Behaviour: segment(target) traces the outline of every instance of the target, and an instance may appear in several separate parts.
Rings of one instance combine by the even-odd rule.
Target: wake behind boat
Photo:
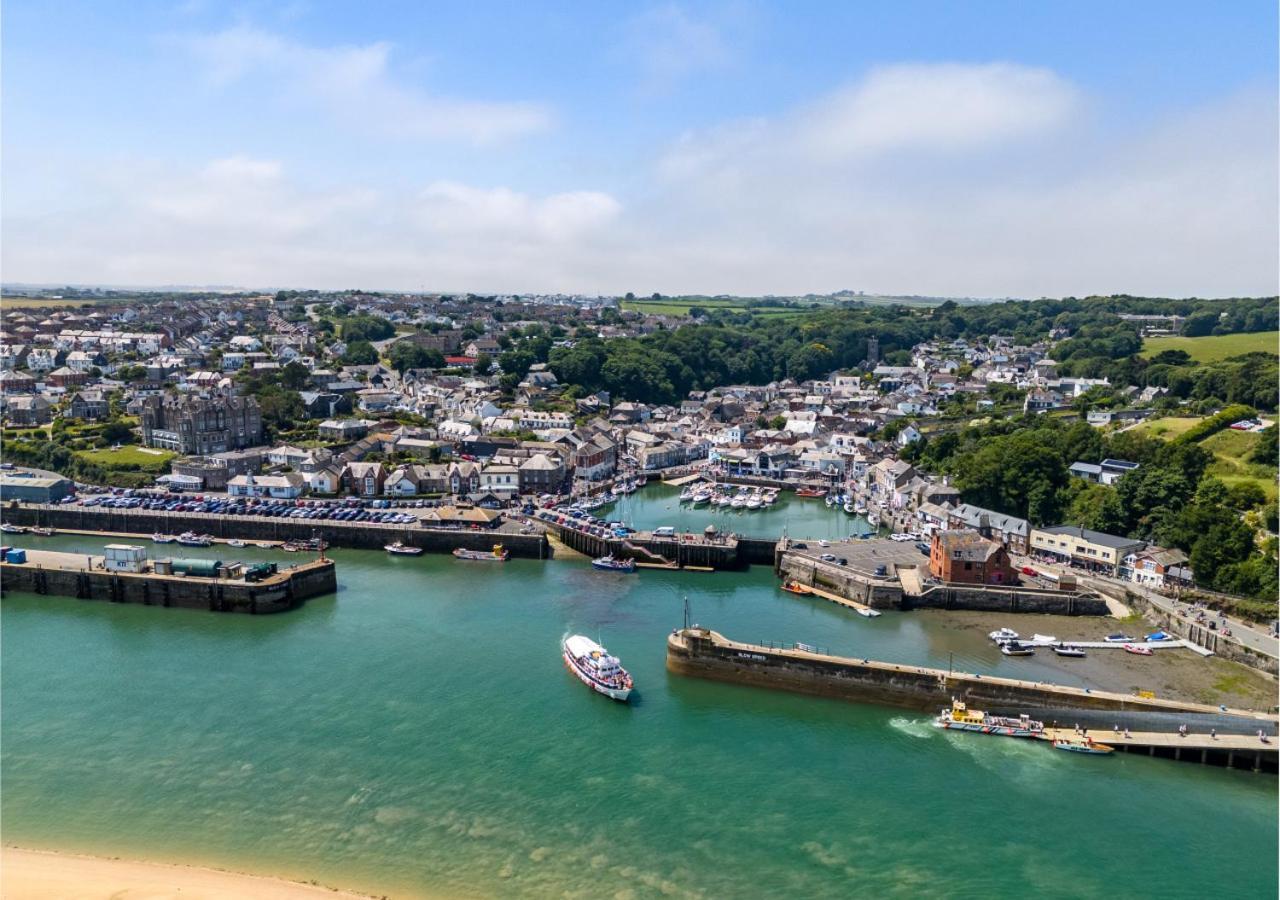
[[[572,635],[562,640],[562,655],[568,669],[585,684],[597,692],[621,702],[627,701],[633,689],[632,677],[620,666],[620,661],[599,644],[582,635]]]

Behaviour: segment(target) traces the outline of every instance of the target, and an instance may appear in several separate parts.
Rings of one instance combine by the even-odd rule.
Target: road
[[[1041,571],[1050,571],[1075,575],[1080,583],[1086,585],[1092,581],[1104,586],[1121,587],[1146,599],[1157,609],[1186,620],[1190,619],[1181,611],[1189,607],[1187,603],[1164,595],[1130,581],[1093,574],[1086,575],[1076,570],[1060,566],[1050,565],[1023,557],[1017,557],[1016,566],[1029,565]],[[1246,621],[1225,617],[1218,618],[1220,639],[1235,642],[1248,649],[1280,660],[1280,640],[1272,636],[1264,629]],[[1225,622],[1231,628],[1231,635],[1222,635],[1220,629]]]

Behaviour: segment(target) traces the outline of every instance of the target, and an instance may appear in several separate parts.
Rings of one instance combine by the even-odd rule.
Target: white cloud
[[[252,80],[256,88],[276,92],[294,102],[318,107],[343,127],[390,137],[421,140],[438,138],[461,139],[482,145],[548,129],[552,116],[544,105],[527,102],[488,102],[435,96],[397,80],[390,67],[391,44],[381,42],[360,46],[316,47],[304,45],[249,26],[237,26],[216,33],[180,39],[178,43],[200,63],[213,86],[224,87],[243,80]]]
[[[15,282],[166,283],[505,291],[804,293],[839,289],[974,296],[1055,296],[1101,292],[1212,296],[1273,293],[1280,264],[1275,97],[1271,89],[1241,94],[1147,127],[1101,124],[1089,100],[1053,76],[1009,66],[933,69],[934,80],[889,69],[781,116],[721,125],[679,141],[647,171],[625,173],[639,187],[622,198],[606,190],[527,191],[498,179],[484,186],[424,175],[378,192],[357,184],[318,187],[276,160],[234,155],[185,170],[62,166],[47,174],[82,203],[41,204],[39,191],[4,208],[3,270]],[[938,80],[964,86],[964,102],[942,100]],[[941,115],[950,101],[970,111],[961,117]],[[901,92],[914,83],[910,104]]]

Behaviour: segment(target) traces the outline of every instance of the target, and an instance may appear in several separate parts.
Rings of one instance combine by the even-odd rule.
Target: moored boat
[[[0,532],[11,534],[22,534],[26,533],[26,528],[8,523],[2,523],[0,526]]]
[[[1045,635],[1038,633],[1034,633],[1032,636],[1032,641],[1052,644],[1058,642],[1058,639],[1054,636]]]
[[[827,494],[827,490],[822,488],[800,488],[795,491],[797,497],[805,497],[816,498],[823,497]]]
[[[167,544],[176,542],[177,537],[169,534],[153,533],[152,538],[152,542],[159,544]]]
[[[943,709],[934,722],[935,726],[945,729],[967,731],[1011,737],[1036,738],[1043,736],[1044,726],[1042,722],[1031,719],[1025,714],[1015,718],[991,715],[978,710],[970,710],[964,702],[953,699],[951,709]]]
[[[227,546],[234,548],[242,548],[247,546],[246,542],[242,540],[238,539],[232,539],[227,542]]]
[[[571,635],[562,640],[562,655],[567,668],[580,680],[595,691],[618,701],[627,701],[633,689],[633,681],[618,659],[610,654],[604,647],[582,635]]]
[[[30,532],[32,535],[45,537],[52,536],[56,533],[55,529],[48,527],[35,526],[37,527],[31,527]]]
[[[634,559],[616,559],[611,554],[592,560],[591,564],[594,568],[602,570],[629,573],[636,572],[636,564]]]
[[[326,542],[318,538],[312,538],[303,540],[292,540],[284,542],[280,547],[287,552],[322,551],[329,546]]]
[[[1104,755],[1115,752],[1113,747],[1095,742],[1090,737],[1085,737],[1081,740],[1055,739],[1053,743],[1054,748],[1062,750],[1087,754]]]
[[[989,638],[995,642],[1015,641],[1019,639],[1019,633],[1007,627],[1003,627],[995,631],[989,633]]]
[[[1015,656],[1030,656],[1034,654],[1034,647],[1028,646],[1015,641],[1001,643],[1000,648],[1000,652],[1004,655],[1012,657]]]
[[[798,594],[807,594],[810,592],[799,582],[793,580],[791,581],[786,581],[781,585],[781,589],[788,592]]]
[[[1130,636],[1120,633],[1113,633],[1108,635],[1104,639],[1104,641],[1112,643],[1131,643],[1134,639]]]
[[[487,552],[470,550],[462,548],[456,548],[452,554],[459,559],[474,561],[489,561],[504,562],[508,559],[509,553],[501,544],[495,544],[492,550]]]
[[[398,540],[383,547],[387,553],[394,555],[402,555],[415,556],[420,555],[424,552],[424,548],[407,545]]]
[[[1064,657],[1082,658],[1086,656],[1085,650],[1077,646],[1064,644],[1060,644],[1051,648],[1056,655]]]
[[[1153,651],[1149,648],[1131,643],[1123,645],[1123,649],[1127,652],[1132,654],[1146,656],[1153,656]]]
[[[200,547],[208,547],[213,545],[214,539],[212,535],[206,534],[198,534],[192,531],[188,531],[181,534],[177,537],[177,543],[183,546]]]

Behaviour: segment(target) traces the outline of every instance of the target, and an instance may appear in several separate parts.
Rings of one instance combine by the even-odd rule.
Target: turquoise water
[[[865,519],[847,514],[841,509],[827,507],[821,498],[796,498],[792,492],[783,492],[774,506],[757,510],[734,510],[707,505],[699,507],[679,503],[679,489],[660,484],[653,484],[612,504],[600,508],[592,513],[608,521],[623,520],[640,531],[670,525],[678,530],[700,532],[709,524],[721,531],[762,538],[778,538],[784,531],[792,537],[823,539],[841,539],[871,531]]]
[[[738,574],[649,572],[621,577],[565,561],[469,564],[446,557],[392,558],[373,552],[337,551],[340,592],[279,616],[246,617],[12,594],[3,600],[2,809],[6,842],[126,856],[194,861],[394,895],[691,897],[1010,896],[1276,896],[1276,778],[1129,756],[1095,760],[1021,742],[934,731],[921,714],[685,679],[665,672],[664,643],[688,593],[697,619],[737,638],[807,640],[841,652],[917,662],[1010,672],[989,642],[948,631],[926,613],[863,620],[829,604],[783,594],[766,568]],[[629,708],[592,694],[562,669],[557,642],[572,630],[600,636],[633,672],[639,693]],[[60,536],[39,545],[90,550],[102,543]],[[203,555],[273,558],[266,550],[222,551]]]

